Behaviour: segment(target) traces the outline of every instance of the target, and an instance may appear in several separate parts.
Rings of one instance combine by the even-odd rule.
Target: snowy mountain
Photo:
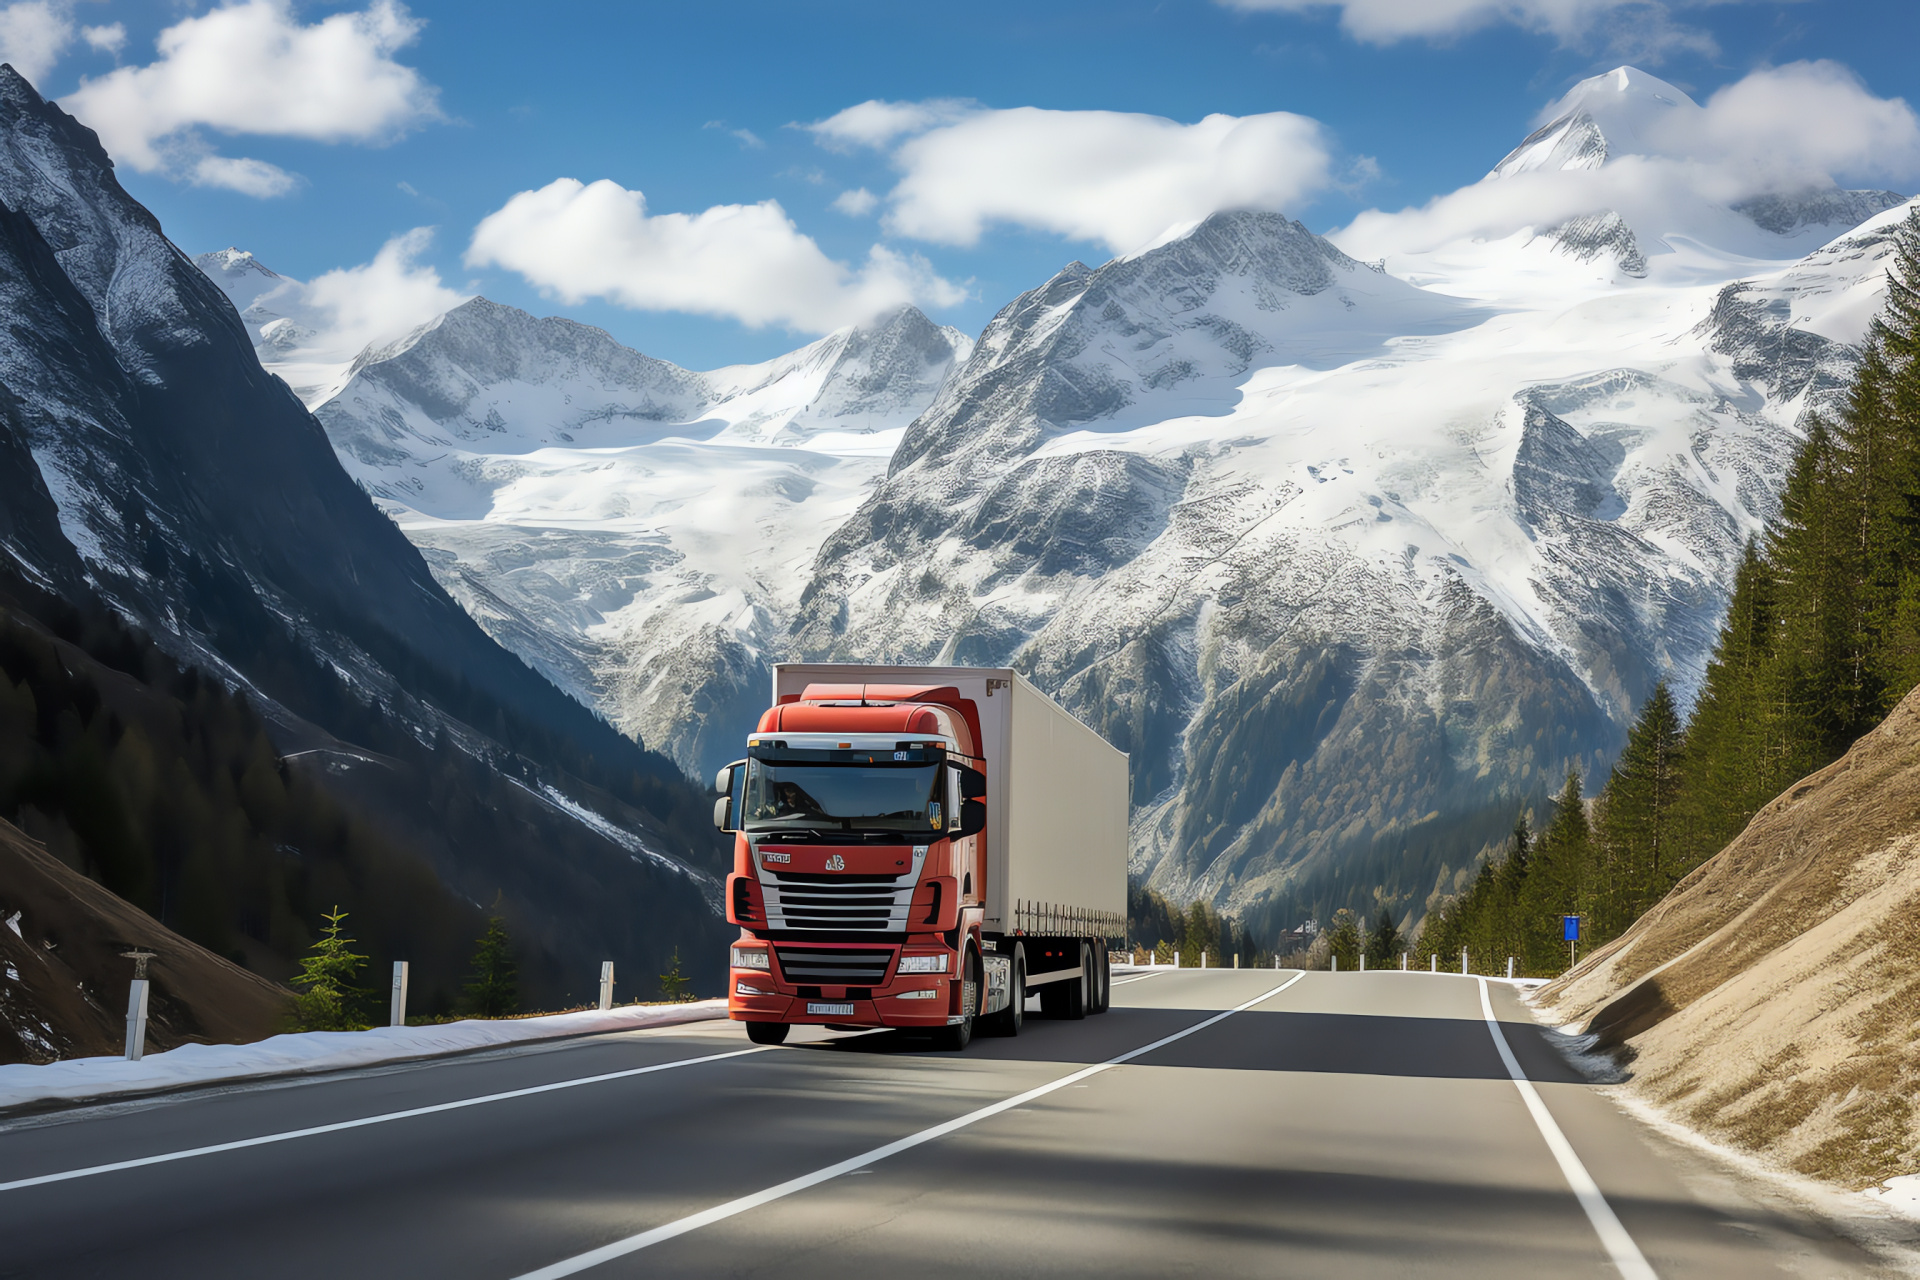
[[[489,639],[434,581],[420,555],[343,472],[321,428],[280,381],[265,374],[229,299],[167,240],[155,218],[122,190],[96,137],[5,66],[0,70],[0,487],[0,540],[27,587],[117,610],[175,654],[243,690],[276,726],[277,741],[328,761],[324,774],[353,814],[430,859],[451,890],[476,900],[504,894],[530,941],[586,968],[612,948],[649,961],[659,940],[630,947],[639,917],[685,916],[688,941],[707,930],[711,849],[673,830],[700,798],[665,762],[622,740]],[[487,806],[498,831],[519,833],[513,847],[454,847],[442,824],[453,801]],[[351,745],[358,732],[434,759],[442,774],[429,789],[403,762]],[[584,880],[596,886],[586,910],[562,884]],[[532,871],[550,857],[568,861],[565,873]]]
[[[1510,828],[1516,806],[1608,761],[1656,680],[1696,689],[1741,545],[1772,515],[1803,416],[1843,386],[1878,298],[1899,198],[1886,192],[1790,191],[1723,204],[1683,183],[1640,198],[1620,173],[1664,157],[1699,107],[1659,79],[1625,69],[1585,82],[1465,197],[1477,225],[1447,208],[1365,218],[1327,238],[1275,214],[1221,213],[1098,268],[1075,263],[1001,310],[974,346],[909,311],[754,368],[694,374],[619,349],[594,331],[474,301],[388,350],[366,352],[319,414],[348,468],[425,551],[439,578],[494,635],[615,720],[699,771],[727,758],[764,695],[766,663],[784,658],[1013,663],[1133,754],[1135,873],[1177,897],[1206,896],[1260,928],[1372,896],[1410,917]]]
[[[935,404],[909,429],[878,492],[824,545],[793,644],[798,654],[1017,664],[1134,755],[1134,871],[1178,898],[1206,897],[1263,924],[1379,894],[1397,913],[1413,912],[1509,826],[1517,803],[1611,757],[1636,706],[1663,676],[1687,696],[1697,687],[1740,545],[1771,516],[1802,416],[1841,387],[1879,293],[1894,208],[1824,248],[1803,218],[1786,238],[1725,207],[1693,222],[1727,231],[1735,248],[1649,233],[1615,212],[1389,257],[1379,275],[1303,229],[1271,215],[1224,214],[1153,250],[1091,271],[1077,263],[1001,311]],[[1491,184],[1536,164],[1598,167],[1658,104],[1598,102],[1608,83],[1627,96],[1660,91],[1637,74],[1586,85],[1579,111],[1529,140]],[[1822,208],[1885,206],[1875,195]]]
[[[364,351],[317,413],[345,467],[422,549],[437,578],[497,640],[621,728],[694,768],[733,749],[739,723],[763,699],[768,653],[778,653],[819,543],[866,496],[904,430],[972,348],[969,339],[910,308],[835,333],[768,363],[694,373],[624,348],[600,330],[474,299],[391,345]],[[199,260],[221,272],[232,252]],[[214,277],[244,297],[228,273]]]

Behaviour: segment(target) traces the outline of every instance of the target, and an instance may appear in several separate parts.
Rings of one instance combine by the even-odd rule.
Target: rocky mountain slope
[[[67,1058],[118,1054],[124,1049],[126,994],[134,966],[122,954],[137,947],[157,953],[150,965],[148,1048],[157,1052],[187,1043],[247,1043],[282,1031],[292,993],[194,944],[66,866],[8,822],[0,823],[0,977],[0,1062],[41,1062]]]
[[[490,428],[492,373],[464,382],[379,374],[389,356],[369,351],[343,394],[318,410],[357,476],[388,505],[462,600],[503,641],[698,771],[727,757],[775,659],[824,657],[1017,664],[1134,755],[1134,872],[1177,898],[1205,897],[1265,931],[1345,903],[1371,911],[1375,895],[1408,923],[1510,827],[1516,807],[1612,756],[1633,710],[1663,676],[1687,696],[1699,680],[1740,547],[1770,516],[1805,414],[1842,386],[1877,300],[1894,193],[1785,192],[1734,208],[1693,197],[1625,203],[1611,173],[1698,106],[1659,79],[1628,68],[1580,84],[1483,182],[1485,201],[1524,207],[1544,180],[1594,201],[1501,236],[1443,236],[1360,261],[1379,228],[1350,227],[1330,241],[1277,214],[1221,213],[1099,268],[1076,263],[1004,308],[942,384],[929,371],[863,445],[836,431],[756,454],[731,410],[696,409],[655,361],[645,394],[592,392],[588,404],[635,406],[615,452],[575,453],[576,410],[520,393]],[[428,446],[460,460],[427,476]]]
[[[0,475],[9,554],[20,572],[71,600],[104,601],[183,658],[246,690],[279,725],[283,747],[321,750],[340,789],[390,826],[419,832],[447,881],[476,901],[504,894],[508,909],[584,974],[612,946],[650,962],[663,937],[635,947],[640,918],[688,918],[689,939],[708,929],[712,848],[694,820],[702,802],[667,762],[633,747],[488,638],[436,583],[418,553],[343,472],[323,431],[281,381],[264,372],[229,301],[120,186],[97,139],[10,69],[0,69]],[[467,774],[459,794],[494,808],[495,842],[469,847],[431,838],[452,795],[388,776],[398,747]],[[519,875],[507,843],[568,864],[566,875]],[[563,882],[588,880],[605,915],[584,929]],[[385,751],[351,750],[370,733],[392,741]]]
[[[1671,1109],[1694,1127],[1804,1173],[1860,1188],[1920,1165],[1920,1120],[1912,1101],[1920,1092],[1920,939],[1913,927],[1920,900],[1920,696],[1915,692],[1838,762],[1796,784],[1762,810],[1732,844],[1694,872],[1622,936],[1541,993],[1541,1003],[1557,1021],[1580,1023],[1628,1061],[1634,1090]]]

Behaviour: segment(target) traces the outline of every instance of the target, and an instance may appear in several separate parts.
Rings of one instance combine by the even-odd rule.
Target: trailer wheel
[[[750,1021],[745,1023],[749,1039],[755,1044],[773,1046],[783,1044],[790,1032],[790,1025],[785,1023],[758,1021]]]
[[[1016,943],[1010,965],[1009,992],[1009,1004],[1005,1009],[982,1020],[982,1028],[990,1034],[1012,1037],[1019,1035],[1024,1019],[1024,1007],[1027,996],[1025,977],[1024,949]]]
[[[1090,1012],[1097,1014],[1106,1013],[1110,1007],[1111,980],[1110,957],[1106,946],[1103,941],[1095,944],[1093,951],[1095,958],[1093,969],[1096,995],[1094,1004]]]
[[[963,1051],[971,1041],[977,1013],[984,991],[982,966],[977,953],[969,946],[964,965],[960,1021],[935,1030],[933,1037],[936,1049],[952,1051]]]
[[[1077,981],[1063,981],[1051,983],[1043,987],[1042,1004],[1047,1016],[1054,1019],[1077,1020],[1086,1017],[1091,1005],[1092,983],[1090,951],[1082,942],[1079,954],[1081,975]]]

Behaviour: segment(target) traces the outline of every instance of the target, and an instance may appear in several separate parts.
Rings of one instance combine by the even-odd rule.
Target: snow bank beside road
[[[279,1035],[245,1045],[186,1045],[133,1062],[117,1057],[78,1058],[42,1065],[20,1064],[0,1066],[0,1110],[38,1103],[99,1099],[286,1074],[300,1074],[359,1067],[541,1040],[638,1029],[726,1017],[726,1000],[714,999],[677,1005],[632,1006],[509,1020],[470,1020],[431,1026],[374,1029],[362,1032],[311,1032]]]

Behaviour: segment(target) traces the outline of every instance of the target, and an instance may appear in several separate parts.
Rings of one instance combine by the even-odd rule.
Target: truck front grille
[[[786,872],[762,872],[761,880],[770,930],[868,931],[898,934],[906,929],[915,882],[915,876],[848,876]]]
[[[852,949],[831,949],[775,946],[784,980],[794,984],[818,984],[824,986],[876,986],[882,983],[892,956],[892,950]]]

